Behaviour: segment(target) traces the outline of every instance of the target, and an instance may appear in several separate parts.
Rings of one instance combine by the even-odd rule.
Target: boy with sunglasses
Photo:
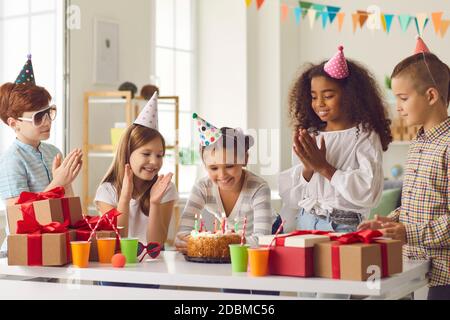
[[[56,107],[50,104],[51,97],[45,88],[37,86],[36,87],[30,55],[28,60],[15,82],[3,84],[0,88],[0,117],[5,124],[15,131],[16,138],[12,145],[0,156],[0,198],[7,204],[13,204],[22,191],[37,192],[46,191],[58,186],[64,186],[67,195],[73,195],[71,184],[80,172],[82,164],[82,154],[80,149],[73,150],[64,160],[60,152],[55,146],[41,142],[50,138],[51,123],[56,118]]]

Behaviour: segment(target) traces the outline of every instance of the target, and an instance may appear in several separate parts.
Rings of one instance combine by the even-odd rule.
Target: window
[[[63,39],[64,1],[56,0],[0,0],[0,84],[8,82],[14,82],[26,61],[28,53],[32,54],[33,67],[36,78],[36,84],[45,87],[49,92],[58,108],[58,115],[52,126],[51,138],[47,142],[55,145],[63,152],[64,138],[64,125],[63,94],[64,90],[63,73]],[[7,149],[15,137],[14,132],[0,121],[0,153]]]
[[[192,133],[192,107],[194,98],[193,94],[194,90],[194,78],[193,69],[195,51],[193,38],[194,22],[193,14],[194,10],[194,1],[190,0],[156,0],[155,54],[155,74],[160,91],[161,96],[169,96],[176,95],[180,97],[180,127],[179,131],[180,141],[180,150],[186,154],[194,154],[197,150],[191,150],[192,145],[191,141]],[[183,157],[180,164],[179,187],[179,193],[190,192],[192,185],[192,181],[196,181],[196,166],[189,165],[188,157]],[[159,122],[160,127],[164,126],[164,122]],[[165,128],[160,128],[163,133]]]

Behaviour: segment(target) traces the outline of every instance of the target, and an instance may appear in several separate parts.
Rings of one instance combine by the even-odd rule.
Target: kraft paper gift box
[[[8,265],[31,266],[62,266],[67,264],[70,259],[70,236],[68,232],[63,233],[30,234],[17,234],[8,236]]]
[[[270,274],[279,275],[305,277],[312,277],[314,274],[314,245],[318,243],[329,242],[330,238],[325,235],[295,235],[294,236],[284,235],[277,237],[274,247],[272,245],[269,255],[269,270]],[[268,236],[259,236],[259,246],[269,246],[274,238],[273,234]]]
[[[11,235],[16,234],[17,226],[17,221],[22,220],[23,216],[22,210],[23,206],[31,206],[34,211],[34,215],[37,221],[42,225],[46,225],[52,222],[59,222],[63,224],[64,220],[62,204],[60,199],[48,199],[46,200],[36,201],[31,204],[20,204],[7,206],[7,216],[9,231]]]
[[[359,281],[366,281],[370,276],[374,275],[375,270],[378,270],[381,277],[385,277],[402,272],[402,245],[400,241],[394,240],[381,239],[379,240],[374,240],[374,243],[361,243],[343,244],[337,241],[319,243],[315,245],[314,254],[314,262],[315,276],[335,279]]]
[[[69,226],[75,225],[78,221],[82,220],[82,216],[81,201],[79,197],[64,197],[64,188],[58,187],[49,191],[40,193],[24,192],[21,193],[15,205],[11,205],[7,207],[7,215],[10,234],[16,234],[17,222],[18,221],[23,219],[23,212],[30,212],[40,224],[45,225],[54,222],[58,222],[62,223],[67,220]]]

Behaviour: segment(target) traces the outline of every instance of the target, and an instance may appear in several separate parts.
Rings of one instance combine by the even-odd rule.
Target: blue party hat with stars
[[[15,82],[17,84],[29,84],[36,85],[35,80],[32,63],[31,59],[31,55],[30,53],[27,57],[27,61],[23,67],[20,73]]]

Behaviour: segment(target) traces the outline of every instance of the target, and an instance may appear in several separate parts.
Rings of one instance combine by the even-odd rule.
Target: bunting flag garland
[[[443,12],[435,12],[431,14],[431,18],[434,26],[435,33],[438,34],[439,34],[441,30],[441,26],[442,20]]]
[[[398,15],[399,22],[402,30],[403,32],[407,32],[406,31],[409,25],[411,20],[411,16],[407,14],[400,14],[402,15]]]
[[[337,20],[338,30],[341,33],[346,15],[351,16],[353,33],[358,29],[383,30],[387,35],[391,32],[394,19],[398,19],[400,30],[406,33],[413,20],[418,34],[422,36],[430,21],[433,25],[435,34],[441,38],[445,37],[450,26],[450,19],[443,19],[445,13],[441,11],[427,13],[423,12],[412,14],[403,13],[399,14],[394,14],[381,12],[378,6],[370,6],[365,10],[356,10],[348,15],[341,11],[341,7],[304,1],[298,1],[298,6],[292,6],[287,3],[280,3],[280,12],[281,22],[283,23],[290,19],[294,19],[297,26],[300,25],[301,21],[308,20],[310,28],[313,29],[316,21],[320,19],[322,28],[325,29]],[[256,8],[260,11],[266,0],[255,0]],[[246,7],[250,8],[254,0],[245,0]]]
[[[259,10],[263,4],[265,0],[256,0],[257,8]]]
[[[389,34],[391,27],[394,16],[393,14],[382,14],[382,22],[384,31],[388,34]]]
[[[440,35],[442,39],[445,35],[448,29],[450,24],[450,20],[442,20],[440,28]]]
[[[297,24],[300,24],[301,15],[302,13],[302,9],[300,7],[296,7],[295,9],[294,7],[295,20]]]
[[[427,24],[429,20],[427,16],[427,13],[418,13],[415,18],[415,21],[417,32],[421,37],[423,32],[423,31]]]
[[[285,22],[287,18],[289,13],[289,8],[286,4],[282,4],[281,9],[281,21]]]

